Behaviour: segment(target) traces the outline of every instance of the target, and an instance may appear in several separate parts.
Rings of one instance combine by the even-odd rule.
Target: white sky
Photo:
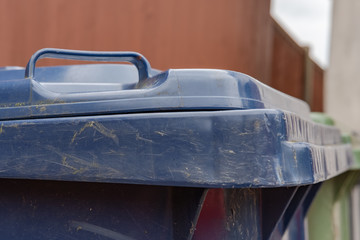
[[[319,65],[326,68],[329,62],[330,38],[332,6],[332,0],[272,0],[271,8],[271,12],[273,16],[293,38],[296,41],[302,46],[310,46],[310,55]]]

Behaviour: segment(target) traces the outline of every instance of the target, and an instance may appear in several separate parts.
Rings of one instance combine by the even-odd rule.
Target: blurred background
[[[358,106],[360,85],[358,80],[359,44],[360,32],[356,26],[359,21],[360,2],[356,0],[333,1],[329,0],[193,0],[135,0],[131,1],[121,0],[0,0],[0,66],[25,66],[32,54],[39,49],[49,47],[83,50],[136,51],[144,55],[150,62],[153,68],[164,70],[171,68],[218,68],[239,71],[250,75],[262,82],[290,95],[308,101],[312,111],[326,111],[341,125],[346,128],[359,130],[360,110]]]

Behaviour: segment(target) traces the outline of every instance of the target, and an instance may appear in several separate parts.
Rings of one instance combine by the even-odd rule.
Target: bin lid
[[[323,181],[349,169],[354,164],[350,145],[342,144],[339,129],[315,123],[309,120],[309,108],[307,104],[271,88],[244,74],[231,71],[208,69],[180,69],[163,71],[153,70],[142,55],[132,52],[94,52],[51,49],[43,49],[33,55],[25,69],[7,68],[0,70],[0,178],[83,181],[202,187],[278,187],[311,184]],[[35,68],[36,61],[44,57],[115,62],[129,62],[133,64],[93,64]]]
[[[100,52],[78,51],[48,48],[36,52],[31,58],[25,70],[16,68],[1,69],[0,74],[0,119],[20,119],[44,117],[122,113],[131,112],[147,112],[213,110],[248,109],[276,108],[294,112],[305,118],[309,118],[309,108],[306,103],[278,91],[267,86],[247,75],[232,71],[208,69],[172,69],[165,71],[153,70],[147,60],[140,54],[133,52]],[[47,67],[35,67],[37,61],[42,58],[54,58],[108,62],[129,62],[133,64],[96,64]]]

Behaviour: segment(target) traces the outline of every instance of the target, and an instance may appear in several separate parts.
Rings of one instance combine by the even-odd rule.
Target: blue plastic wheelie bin
[[[33,55],[25,69],[9,68],[0,70],[0,184],[2,191],[0,198],[0,239],[177,239],[280,239],[294,217],[303,218],[320,183],[349,169],[353,163],[351,146],[341,143],[340,131],[335,127],[318,124],[310,121],[308,104],[273,89],[246,75],[232,71],[209,69],[172,69],[165,71],[154,70],[142,55],[132,52],[95,52],[54,49],[42,49]],[[47,67],[34,67],[40,58],[54,58],[96,61],[96,64]],[[132,64],[116,64],[112,62],[128,62]]]

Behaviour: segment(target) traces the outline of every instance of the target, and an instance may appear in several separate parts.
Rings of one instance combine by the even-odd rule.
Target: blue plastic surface
[[[114,114],[110,115],[35,119],[10,121],[2,121],[0,128],[0,152],[0,177],[12,178],[89,181],[100,182],[155,184],[175,186],[242,187],[285,186],[316,183],[346,170],[351,163],[351,153],[349,146],[340,144],[340,138],[328,138],[329,147],[322,146],[323,134],[312,136],[313,131],[318,125],[299,119],[294,120],[294,115],[276,110],[243,110],[200,112],[182,112],[127,114]],[[307,130],[300,135],[286,129],[298,124],[305,126]],[[348,159],[345,163],[342,159]]]
[[[127,56],[135,53],[124,53],[126,57],[122,58],[120,53],[99,53],[89,54],[89,52],[56,50],[44,49],[35,54],[30,61],[25,73],[21,70],[8,71],[0,75],[0,93],[1,99],[0,119],[6,120],[45,117],[137,112],[179,111],[192,110],[204,110],[274,108],[293,111],[308,119],[309,111],[308,106],[303,102],[272,89],[250,77],[246,75],[234,72],[222,70],[187,69],[181,70],[170,70],[162,72],[152,70],[145,58],[139,55],[145,68],[132,68],[128,65],[100,65],[40,68],[36,70],[36,76],[32,74],[37,59],[43,57],[56,57],[56,52],[60,52],[58,57],[83,60],[90,59],[105,61],[130,61]],[[21,75],[30,76],[25,78]],[[143,78],[150,75],[148,79]]]
[[[219,209],[220,228],[215,228],[221,239],[275,239],[283,234],[295,214],[305,212],[317,189],[315,185],[347,170],[354,164],[350,145],[342,144],[339,129],[315,123],[309,119],[309,108],[307,104],[273,89],[244,74],[225,70],[203,69],[171,69],[163,72],[152,69],[146,59],[139,54],[130,52],[90,52],[53,49],[42,49],[32,57],[26,69],[12,68],[0,68],[0,175],[5,193],[0,196],[0,206],[5,206],[10,211],[0,211],[1,220],[0,236],[15,239],[193,239],[207,239],[203,233],[196,233],[196,224],[209,188],[225,188],[217,193],[223,208]],[[35,68],[36,61],[44,57],[115,62],[129,62],[135,65],[121,64],[93,64]]]

